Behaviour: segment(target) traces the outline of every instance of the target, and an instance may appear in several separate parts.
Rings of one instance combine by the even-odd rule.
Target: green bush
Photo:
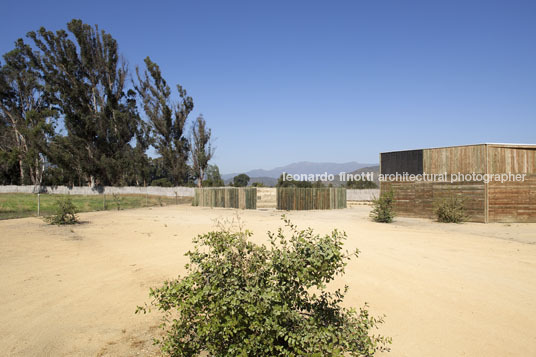
[[[373,208],[369,216],[376,222],[385,223],[391,223],[395,217],[394,208],[394,192],[391,187],[391,189],[382,193],[379,198],[373,200]]]
[[[467,218],[465,210],[465,205],[463,199],[455,196],[451,196],[436,203],[435,213],[439,222],[448,223],[460,223],[466,220]]]
[[[186,254],[191,261],[186,266],[188,275],[166,282],[159,288],[151,289],[150,295],[153,299],[151,306],[139,307],[137,312],[149,312],[152,305],[164,313],[163,321],[164,337],[156,340],[165,354],[172,356],[194,356],[203,353],[214,356],[372,356],[378,351],[387,351],[390,338],[370,334],[384,319],[370,316],[366,305],[359,310],[343,308],[341,304],[348,287],[330,293],[325,286],[337,276],[343,274],[348,261],[359,253],[343,251],[343,242],[347,235],[336,230],[325,236],[315,235],[312,229],[299,230],[285,219],[290,238],[285,237],[284,230],[280,228],[277,233],[269,233],[270,247],[255,244],[249,241],[251,233],[247,231],[232,232],[224,229],[198,236],[194,239],[195,249]]]
[[[70,224],[74,224],[79,222],[77,214],[77,210],[70,197],[64,197],[66,198],[61,198],[56,201],[56,212],[52,215],[45,218],[50,224],[63,225]]]

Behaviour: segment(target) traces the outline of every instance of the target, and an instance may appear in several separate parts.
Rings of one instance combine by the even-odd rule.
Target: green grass
[[[5,219],[37,216],[37,194],[13,193],[0,194],[0,220]],[[133,195],[120,195],[120,209],[126,209],[156,206],[162,206],[187,203],[191,203],[191,198],[179,197],[177,202],[175,197],[157,196]],[[102,195],[69,195],[79,212],[83,212],[109,210],[117,210],[118,206],[116,199],[111,195],[108,194],[104,196]],[[55,210],[57,200],[61,197],[67,195],[45,194],[40,194],[40,216],[46,216],[52,214]]]

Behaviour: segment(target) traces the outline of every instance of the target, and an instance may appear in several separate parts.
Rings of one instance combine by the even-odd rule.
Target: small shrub
[[[151,289],[152,305],[164,313],[163,322],[164,336],[155,342],[160,344],[163,353],[172,356],[269,356],[372,356],[378,351],[388,351],[387,345],[391,339],[370,333],[384,320],[370,315],[366,305],[359,310],[343,308],[341,304],[348,287],[331,292],[326,289],[326,284],[332,281],[336,275],[342,275],[349,259],[357,256],[358,251],[350,253],[342,249],[346,235],[336,230],[325,236],[315,235],[312,229],[299,230],[285,219],[291,237],[286,237],[281,227],[276,234],[268,233],[271,246],[258,245],[249,241],[251,234],[247,231],[232,232],[221,225],[220,230],[201,235],[194,239],[195,249],[186,254],[190,260],[185,277],[166,282],[159,288]],[[150,312],[150,306],[138,307],[137,312]]]
[[[463,199],[455,196],[450,197],[442,200],[436,204],[435,212],[437,217],[438,222],[449,223],[460,223],[466,220],[467,218],[465,211],[465,205]]]
[[[74,224],[79,222],[77,214],[77,210],[72,201],[70,197],[65,197],[57,200],[56,205],[56,213],[50,216],[45,218],[50,224],[63,225]]]
[[[385,223],[391,223],[395,217],[394,208],[394,192],[391,187],[390,190],[382,193],[379,198],[373,200],[373,208],[369,216],[376,222]]]

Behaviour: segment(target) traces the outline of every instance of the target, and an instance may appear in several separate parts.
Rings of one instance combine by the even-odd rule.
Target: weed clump
[[[61,225],[65,225],[79,223],[79,220],[77,214],[77,210],[70,197],[65,197],[57,200],[56,205],[56,212],[52,215],[45,218],[46,221],[50,224]]]
[[[442,200],[436,204],[435,213],[437,217],[438,222],[447,223],[461,223],[467,220],[467,216],[465,210],[465,205],[463,199],[455,196],[450,197]]]

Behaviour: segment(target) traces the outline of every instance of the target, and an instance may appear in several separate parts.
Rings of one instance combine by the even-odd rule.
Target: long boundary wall
[[[153,186],[143,187],[135,187],[131,186],[125,187],[115,187],[109,186],[92,188],[88,187],[48,186],[37,187],[32,185],[19,186],[15,185],[7,185],[5,186],[0,186],[0,193],[37,193],[60,194],[85,195],[114,194],[132,194],[177,197],[194,197],[194,188],[188,187],[157,187]]]
[[[176,197],[194,197],[195,193],[195,188],[187,187],[156,187],[152,186],[146,187],[102,187],[93,189],[89,187],[46,186],[38,187],[31,185],[20,186],[15,185],[0,186],[0,193],[38,193],[84,195],[115,194],[131,194]],[[257,188],[257,208],[276,208],[277,204],[277,188],[265,187],[263,188]],[[362,202],[371,201],[379,196],[381,190],[377,189],[346,189],[346,199],[350,202]]]

